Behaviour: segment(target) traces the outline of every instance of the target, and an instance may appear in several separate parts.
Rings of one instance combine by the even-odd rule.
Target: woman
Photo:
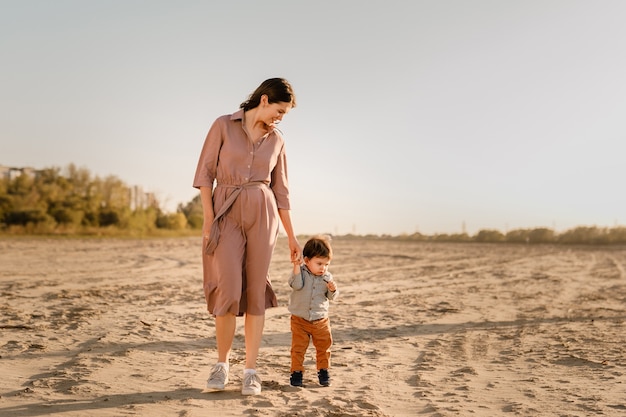
[[[240,111],[217,118],[208,132],[199,160],[193,186],[200,189],[204,217],[203,236],[203,261],[204,291],[208,310],[215,318],[218,360],[207,382],[207,388],[215,390],[224,390],[229,376],[229,358],[236,327],[236,316],[246,314],[244,327],[246,355],[242,394],[255,395],[261,393],[261,382],[255,370],[264,327],[265,309],[278,305],[269,280],[269,268],[278,233],[280,220],[287,235],[292,261],[301,259],[301,248],[294,233],[291,221],[286,159],[284,141],[276,126],[297,103],[291,85],[283,78],[272,78],[263,82],[240,107]]]

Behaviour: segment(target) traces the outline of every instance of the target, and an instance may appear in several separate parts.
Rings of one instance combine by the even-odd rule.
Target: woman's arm
[[[290,258],[292,262],[301,262],[302,258],[302,249],[295,235],[292,224],[290,215],[290,211],[286,209],[278,209],[279,216],[281,220],[284,229],[288,237],[289,242],[290,254]]]

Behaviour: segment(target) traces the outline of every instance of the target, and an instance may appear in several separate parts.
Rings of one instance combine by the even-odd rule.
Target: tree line
[[[128,185],[115,176],[100,177],[94,176],[86,169],[71,164],[63,169],[54,167],[14,176],[0,177],[0,232],[19,234],[105,234],[140,235],[170,231],[176,233],[199,230],[203,223],[203,212],[199,194],[186,204],[179,204],[175,213],[167,213],[162,210],[160,203],[154,195]],[[346,235],[342,238],[360,238],[413,240],[441,242],[516,243],[535,244],[626,244],[626,227],[614,227],[580,226],[558,234],[549,228],[517,229],[503,233],[497,230],[485,229],[471,236],[466,233],[425,235],[418,233],[395,236],[385,235],[374,235],[360,236]]]
[[[393,237],[387,236],[389,238],[404,240],[409,240],[443,242],[461,242],[531,244],[570,244],[593,245],[621,245],[626,244],[626,227],[618,226],[612,228],[593,226],[579,226],[560,233],[548,228],[515,229],[504,233],[498,230],[490,229],[479,230],[474,236],[466,233],[425,235],[419,233],[401,235]]]
[[[72,164],[63,169],[57,167],[47,168],[29,173],[23,172],[19,175],[0,177],[0,230],[9,233],[64,233],[69,234],[94,233],[101,234],[105,231],[136,234],[142,234],[162,230],[173,230],[178,231],[201,226],[194,219],[188,220],[183,209],[193,216],[195,210],[191,203],[181,207],[174,213],[167,213],[162,210],[160,203],[154,194],[143,192],[140,188],[130,186],[115,176],[100,177],[94,176],[85,168],[80,168]]]

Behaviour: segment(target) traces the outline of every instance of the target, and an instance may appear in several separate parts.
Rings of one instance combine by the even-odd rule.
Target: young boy
[[[319,383],[323,386],[331,386],[331,381],[329,373],[332,339],[328,314],[329,308],[329,300],[334,300],[338,294],[337,286],[328,270],[332,255],[329,238],[322,236],[315,236],[307,241],[303,250],[304,266],[295,260],[293,264],[293,270],[288,282],[292,290],[288,308],[292,315],[291,320],[292,343],[291,350],[291,369],[290,386],[303,387],[304,358],[311,339],[315,347]]]

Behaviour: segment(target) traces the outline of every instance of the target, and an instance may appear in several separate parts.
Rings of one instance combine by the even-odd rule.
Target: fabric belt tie
[[[266,182],[260,181],[255,181],[237,185],[228,185],[218,184],[217,187],[235,188],[234,190],[221,207],[219,211],[215,215],[212,223],[208,240],[205,249],[205,255],[212,255],[216,249],[219,239],[220,233],[219,226],[219,222],[232,206],[239,195],[240,195],[244,188],[260,188],[267,185]]]

